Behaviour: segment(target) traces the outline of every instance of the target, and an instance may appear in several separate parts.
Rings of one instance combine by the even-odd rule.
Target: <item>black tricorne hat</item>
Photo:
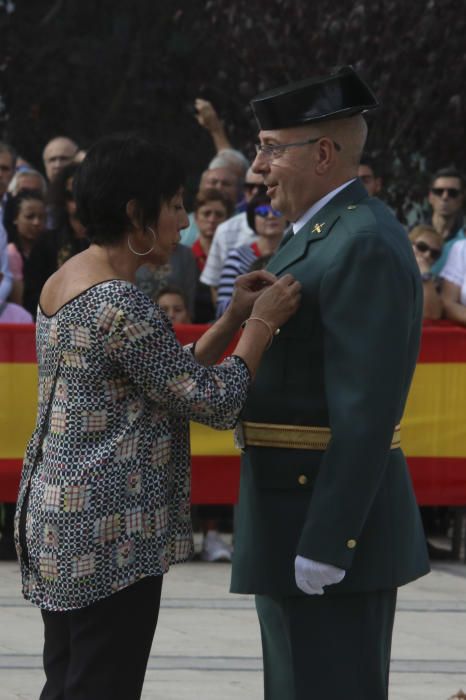
[[[326,120],[349,117],[377,107],[378,102],[371,90],[351,66],[344,66],[328,76],[308,79],[283,86],[260,94],[251,101],[251,105],[261,130],[270,130],[294,127]]]

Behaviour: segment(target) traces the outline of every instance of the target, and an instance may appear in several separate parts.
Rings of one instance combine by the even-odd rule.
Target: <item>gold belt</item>
[[[331,440],[331,429],[327,427],[258,423],[246,421],[239,421],[235,431],[235,444],[239,449],[243,449],[247,446],[271,447],[282,448],[316,450],[326,450]],[[400,447],[400,424],[395,427],[390,449],[396,449]]]

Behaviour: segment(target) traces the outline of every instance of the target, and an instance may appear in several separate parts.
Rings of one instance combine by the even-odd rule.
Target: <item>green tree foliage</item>
[[[114,130],[144,128],[178,144],[185,154],[187,168],[198,174],[213,153],[209,139],[193,118],[192,105],[197,95],[211,100],[224,118],[233,143],[252,157],[256,128],[247,102],[258,92],[294,80],[327,72],[333,66],[350,63],[357,68],[373,88],[382,103],[378,113],[370,117],[368,151],[382,163],[391,202],[399,210],[422,197],[428,172],[453,162],[461,168],[466,156],[464,87],[466,75],[466,16],[457,0],[336,0],[208,0],[203,3],[185,0],[0,0],[1,59],[0,80],[5,108],[1,117],[4,134],[25,157],[39,165],[42,145],[53,135],[68,134],[85,146],[103,134]]]

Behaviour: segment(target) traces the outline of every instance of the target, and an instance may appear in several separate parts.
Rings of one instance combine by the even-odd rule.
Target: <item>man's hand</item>
[[[234,315],[237,320],[239,325],[250,316],[252,308],[256,300],[266,288],[274,284],[277,279],[275,275],[265,270],[257,271],[238,276],[235,281],[234,289],[229,309],[230,313]]]
[[[214,107],[209,101],[199,98],[195,99],[196,119],[201,126],[211,133],[223,129],[223,125]]]
[[[298,555],[295,560],[295,578],[297,587],[305,593],[309,594],[320,595],[324,593],[323,587],[341,582],[345,575],[346,571],[332,565],[319,562],[302,557]]]

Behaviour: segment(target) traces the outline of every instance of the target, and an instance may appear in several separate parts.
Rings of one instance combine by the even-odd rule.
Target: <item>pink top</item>
[[[7,303],[4,308],[2,313],[0,304],[0,324],[5,323],[33,323],[34,320],[31,314],[25,309],[19,305],[14,303]]]
[[[21,255],[18,250],[14,243],[9,243],[7,247],[8,259],[9,266],[12,276],[14,280],[23,280],[23,261]]]

